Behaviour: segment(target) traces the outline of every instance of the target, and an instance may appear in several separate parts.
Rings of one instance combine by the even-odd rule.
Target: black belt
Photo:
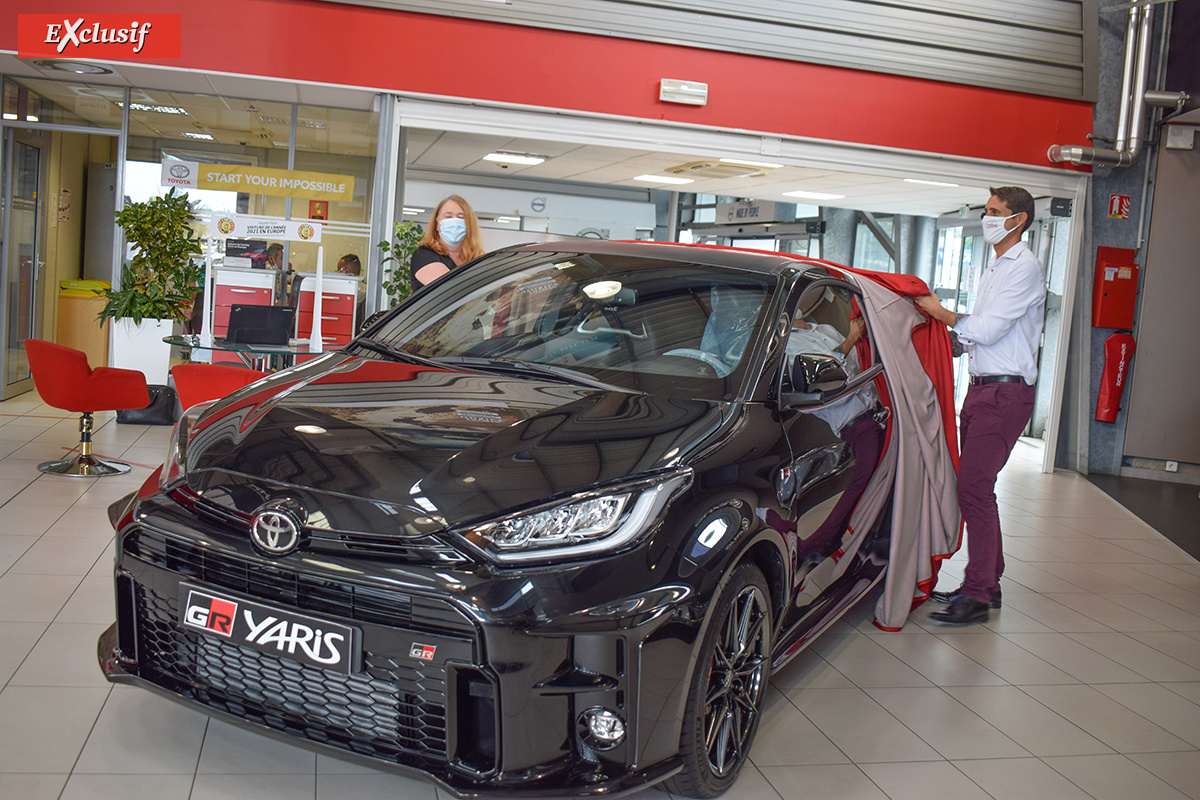
[[[984,385],[994,383],[1025,383],[1023,376],[1017,375],[987,375],[981,376],[971,375],[969,379],[970,385]]]

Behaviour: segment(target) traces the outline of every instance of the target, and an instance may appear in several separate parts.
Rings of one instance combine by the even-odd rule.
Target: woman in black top
[[[451,195],[441,201],[435,209],[419,246],[410,260],[410,270],[414,289],[424,286],[458,266],[483,254],[476,216],[467,201],[458,195]]]

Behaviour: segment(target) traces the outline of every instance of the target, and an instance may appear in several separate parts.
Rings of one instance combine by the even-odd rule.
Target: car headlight
[[[186,478],[187,471],[186,464],[187,446],[191,439],[196,419],[214,402],[205,402],[187,408],[175,425],[169,439],[166,457],[160,473],[159,482],[160,490],[166,492]]]
[[[581,557],[619,548],[635,540],[653,528],[671,498],[691,482],[691,470],[685,470],[598,491],[576,495],[564,501],[532,508],[459,531],[468,541],[502,562],[512,563]]]

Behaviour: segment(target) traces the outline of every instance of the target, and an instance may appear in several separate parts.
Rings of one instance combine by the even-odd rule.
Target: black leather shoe
[[[947,609],[931,614],[931,619],[944,623],[955,624],[966,624],[976,622],[986,622],[989,617],[988,604],[977,601],[969,597],[960,595],[954,598]]]
[[[935,602],[950,604],[954,599],[960,595],[962,586],[950,592],[931,592],[929,599]],[[989,606],[993,609],[998,609],[1002,607],[1002,593],[1000,589],[990,591],[990,601]]]

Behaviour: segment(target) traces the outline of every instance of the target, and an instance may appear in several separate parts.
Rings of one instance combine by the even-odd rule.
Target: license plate
[[[179,596],[181,612],[180,625],[185,629],[278,657],[294,660],[315,667],[347,674],[361,671],[361,631],[357,628],[232,596],[204,587],[186,583],[179,583]]]

